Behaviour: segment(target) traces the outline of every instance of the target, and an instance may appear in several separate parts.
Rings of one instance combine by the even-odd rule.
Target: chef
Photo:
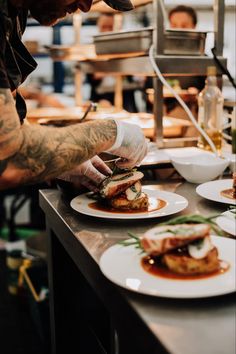
[[[24,124],[24,119],[26,115],[26,107],[23,99],[18,91],[18,87],[35,68],[37,64],[28,52],[21,41],[21,37],[25,29],[28,13],[42,25],[51,26],[57,23],[59,19],[65,17],[67,13],[72,13],[79,9],[84,12],[90,11],[92,0],[0,0],[0,190],[28,183],[37,183],[52,179],[66,173],[72,178],[81,180],[83,184],[91,189],[95,190],[105,176],[111,172],[98,156],[104,150],[120,157],[118,164],[120,168],[131,168],[141,163],[147,151],[147,144],[141,129],[137,126],[111,119],[105,120],[98,120],[60,128],[55,128]],[[127,11],[134,8],[129,0],[104,0],[108,5],[115,9],[122,11]]]

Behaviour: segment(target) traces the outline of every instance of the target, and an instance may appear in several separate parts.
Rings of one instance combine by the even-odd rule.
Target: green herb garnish
[[[195,246],[196,246],[199,251],[202,247],[204,242],[204,238],[200,239],[198,239],[190,243]]]
[[[137,193],[137,191],[135,185],[131,185],[133,186],[130,186],[131,191],[135,193]]]
[[[135,248],[143,250],[141,245],[140,238],[132,233],[130,232],[128,232],[128,234],[130,237],[130,239],[127,239],[119,242],[119,244],[120,244],[126,247],[127,246],[131,246],[131,245],[135,246]]]
[[[224,234],[222,230],[218,227],[214,220],[216,218],[220,215],[219,214],[206,217],[196,214],[191,214],[189,215],[178,216],[170,220],[163,223],[158,224],[158,226],[170,225],[183,224],[187,223],[186,224],[190,223],[197,224],[203,223],[204,224],[209,224],[214,232],[218,235],[223,236]]]
[[[173,218],[168,221],[158,224],[158,226],[175,225],[182,224],[186,224],[190,223],[195,224],[209,224],[214,232],[218,235],[222,236],[225,234],[224,233],[217,225],[213,220],[219,216],[218,214],[207,217],[204,217],[200,215],[196,214],[190,214],[192,215],[188,215],[178,216],[174,218]],[[127,239],[119,242],[119,244],[123,245],[124,246],[129,246],[134,245],[136,249],[137,248],[142,250],[141,242],[139,237],[130,232],[127,232],[131,239]],[[168,230],[168,229],[162,232],[160,232],[160,234],[164,232],[170,232],[174,234],[180,233],[184,230],[185,232],[185,229],[179,228],[176,230]]]

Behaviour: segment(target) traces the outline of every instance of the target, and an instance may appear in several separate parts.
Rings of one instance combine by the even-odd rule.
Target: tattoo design
[[[108,149],[114,143],[116,135],[116,123],[112,120],[100,120],[78,124],[62,128],[43,127],[35,124],[29,125],[25,124],[21,127],[15,110],[14,103],[9,90],[0,89],[0,174],[0,190],[2,185],[1,178],[9,171],[15,171],[16,184],[23,183],[33,183],[40,182],[54,178],[82,163],[97,154]]]

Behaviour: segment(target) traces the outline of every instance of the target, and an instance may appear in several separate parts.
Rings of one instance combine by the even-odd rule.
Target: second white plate
[[[236,236],[236,219],[232,217],[229,217],[229,211],[227,211],[223,213],[218,217],[216,218],[216,222],[219,227],[224,231],[234,236]]]
[[[227,198],[221,195],[222,190],[231,189],[233,185],[233,179],[224,179],[222,180],[217,180],[204,183],[198,186],[196,189],[197,194],[209,200],[227,204],[235,205],[236,204],[236,200],[234,199]]]
[[[120,245],[116,245],[109,248],[102,254],[100,261],[100,268],[102,272],[109,280],[122,287],[143,294],[171,298],[197,298],[210,297],[235,292],[236,288],[235,273],[235,240],[217,236],[211,236],[213,244],[217,247],[220,259],[228,263],[230,267],[225,273],[201,279],[179,280],[164,278],[147,273],[141,266],[141,260],[143,255],[135,246],[125,247]]]
[[[83,194],[76,197],[72,200],[70,204],[73,209],[78,212],[90,216],[111,219],[144,219],[151,218],[162,217],[174,214],[180,212],[188,206],[188,201],[183,197],[175,193],[163,191],[155,190],[151,190],[147,187],[143,187],[143,191],[147,194],[149,198],[163,200],[166,204],[162,208],[152,211],[145,211],[132,213],[118,212],[109,211],[109,209],[104,211],[102,210],[94,209],[92,206],[93,201],[87,197],[87,194]]]

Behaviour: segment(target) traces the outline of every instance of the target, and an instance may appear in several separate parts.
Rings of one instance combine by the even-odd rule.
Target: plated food
[[[149,204],[149,200],[148,195],[143,192],[142,189],[141,179],[144,177],[143,173],[138,171],[131,171],[127,172],[114,175],[105,179],[101,185],[100,194],[101,197],[100,204],[104,204],[104,203],[112,208],[120,210],[126,210],[130,211],[137,210],[145,211],[148,210]]]
[[[137,240],[129,239],[131,242],[128,248],[123,245],[117,244],[108,248],[102,255],[99,263],[102,273],[112,282],[126,289],[147,295],[171,298],[199,298],[216,296],[230,293],[236,291],[235,274],[235,263],[236,257],[235,240],[214,235],[210,235],[211,245],[212,249],[208,249],[207,254],[202,259],[196,259],[198,268],[201,273],[197,274],[184,274],[176,272],[177,268],[182,270],[186,260],[182,258],[182,262],[175,262],[175,272],[167,269],[166,265],[154,268],[149,262],[146,269],[144,263],[146,255],[137,246]],[[204,259],[208,259],[210,266],[214,268],[218,265],[219,270],[209,272],[210,267],[205,270]],[[197,232],[203,232],[207,231],[207,227],[201,225]],[[195,259],[192,257],[188,264],[188,268],[192,270],[192,266]],[[173,253],[172,249],[169,254]]]
[[[179,224],[175,225],[158,226],[147,231],[140,239],[140,245],[146,254],[146,255],[142,260],[142,265],[145,270],[156,275],[170,277],[178,274],[183,276],[182,279],[188,279],[188,276],[194,276],[214,274],[222,271],[218,257],[218,251],[212,242],[210,235],[210,226],[207,224]]]
[[[131,239],[120,242],[124,246],[128,246],[136,244],[136,247],[141,249],[145,254],[141,261],[141,264],[144,270],[152,274],[169,278],[177,278],[186,279],[214,275],[227,270],[227,266],[225,263],[223,266],[218,256],[218,251],[212,242],[210,232],[212,227],[217,233],[221,234],[221,230],[217,228],[214,217],[205,217],[197,215],[181,216],[172,219],[164,225],[162,224],[146,231],[140,238],[130,233]]]
[[[188,201],[183,197],[175,193],[156,190],[149,189],[148,186],[141,188],[148,197],[149,203],[147,210],[141,210],[137,209],[129,210],[113,208],[107,204],[103,204],[97,201],[93,203],[88,197],[87,193],[78,196],[73,199],[70,204],[73,209],[81,214],[96,217],[108,219],[144,219],[151,218],[162,217],[174,214],[181,211],[187,207]]]
[[[223,179],[221,180],[217,180],[204,183],[198,186],[196,189],[197,194],[206,199],[226,204],[236,204],[236,197],[234,197],[234,189],[233,185],[234,183],[234,179]]]

